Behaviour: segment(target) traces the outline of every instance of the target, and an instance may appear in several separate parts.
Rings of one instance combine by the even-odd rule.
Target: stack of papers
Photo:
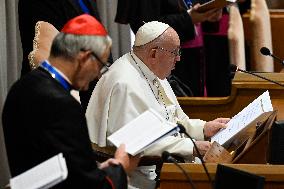
[[[221,145],[225,144],[228,141],[247,126],[258,117],[265,112],[273,111],[273,109],[270,97],[268,91],[266,91],[236,115],[227,123],[227,128],[224,129],[220,131],[215,135],[211,138],[211,141],[215,141]]]
[[[62,154],[62,153],[59,154],[36,166],[21,174],[11,179],[10,180],[10,185],[11,189],[44,189],[49,188],[59,183],[67,178],[68,172],[65,159],[64,158]]]
[[[178,125],[167,121],[162,117],[153,109],[149,109],[130,122],[107,138],[112,143],[117,147],[121,144],[125,144],[126,148],[126,152],[132,155],[138,154],[156,142],[167,136],[173,135],[179,131]]]

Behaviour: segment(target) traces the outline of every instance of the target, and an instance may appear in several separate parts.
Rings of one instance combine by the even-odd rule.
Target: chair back
[[[29,62],[31,69],[34,69],[38,67],[40,63],[49,57],[52,42],[55,37],[59,32],[53,25],[47,22],[42,21],[38,21],[36,24],[35,29],[35,35],[33,41],[33,49],[29,54],[28,59],[29,57]]]
[[[240,14],[238,7],[232,5],[231,7],[230,5],[229,18],[229,22],[228,35],[229,45],[230,59],[230,63],[235,65],[239,67],[241,69],[246,70],[245,54],[244,35],[244,29],[241,15]]]
[[[251,0],[250,24],[251,32],[251,37],[250,52],[252,57],[252,61],[253,67],[255,71],[272,72],[274,71],[274,67],[273,60],[271,57],[267,56],[262,56],[260,53],[260,48],[262,47],[266,47],[270,49],[273,53],[272,44],[271,23],[269,10],[265,0]]]

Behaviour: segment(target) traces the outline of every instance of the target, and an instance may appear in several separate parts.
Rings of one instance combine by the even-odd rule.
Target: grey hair
[[[63,57],[70,60],[73,60],[80,51],[85,50],[89,50],[95,53],[98,57],[102,57],[104,53],[107,49],[111,47],[112,43],[111,37],[107,36],[102,36],[80,35],[75,35],[71,34],[59,33],[55,38],[53,41],[51,48],[50,56],[57,57]]]

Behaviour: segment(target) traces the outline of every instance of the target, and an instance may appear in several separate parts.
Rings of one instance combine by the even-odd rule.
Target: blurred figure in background
[[[60,31],[66,22],[71,19],[82,14],[86,13],[91,15],[100,20],[95,0],[37,0],[19,0],[18,5],[19,27],[22,45],[23,53],[23,59],[22,64],[21,77],[31,71],[28,58],[29,53],[33,50],[33,41],[35,34],[35,26],[38,21],[44,21],[49,23],[53,25],[56,29]],[[86,91],[80,92],[80,98],[81,104],[84,110],[86,109],[91,93],[97,81],[90,82],[90,88]],[[112,59],[109,60],[112,62]]]
[[[222,10],[212,10],[202,13],[198,12],[199,3],[207,2],[205,0],[201,1],[179,0],[156,0],[152,1],[148,0],[139,1],[119,0],[117,9],[116,22],[124,24],[129,23],[134,32],[145,22],[155,20],[161,21],[168,24],[175,29],[180,37],[182,54],[180,63],[177,64],[173,74],[175,76],[190,88],[194,96],[226,96],[230,94],[230,80],[228,40],[227,38],[228,18],[226,14],[222,15]],[[176,86],[171,84],[177,96],[178,95],[184,96],[176,90]],[[168,81],[171,83],[171,76]],[[187,94],[189,97],[191,94]]]

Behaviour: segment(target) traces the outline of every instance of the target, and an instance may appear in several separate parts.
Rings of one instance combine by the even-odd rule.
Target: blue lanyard
[[[90,14],[90,12],[88,8],[84,2],[82,1],[84,0],[78,0],[78,2],[81,8],[84,13]]]
[[[191,7],[192,5],[192,4],[191,0],[184,0],[188,7]]]
[[[71,89],[71,85],[62,77],[58,71],[56,71],[56,69],[46,61],[45,61],[39,66],[41,67],[50,73],[50,75],[62,85],[65,90],[70,91]]]

